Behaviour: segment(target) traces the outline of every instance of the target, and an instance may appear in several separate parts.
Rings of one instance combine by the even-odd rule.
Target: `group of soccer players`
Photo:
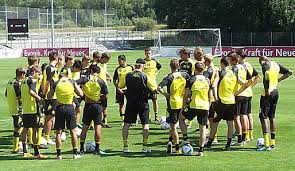
[[[108,83],[112,81],[116,89],[116,101],[119,105],[119,112],[122,123],[123,152],[129,152],[128,139],[129,127],[137,121],[138,115],[142,125],[143,147],[142,152],[147,153],[152,151],[148,148],[149,126],[149,99],[153,101],[154,120],[159,123],[158,112],[157,93],[163,94],[167,101],[167,112],[168,116],[166,120],[170,125],[167,153],[181,153],[180,146],[191,143],[186,129],[191,126],[193,118],[197,117],[200,132],[198,156],[203,156],[205,147],[210,148],[212,144],[217,141],[217,134],[218,124],[223,118],[227,123],[228,129],[225,150],[230,150],[231,145],[243,145],[253,139],[253,118],[251,112],[252,89],[260,79],[258,72],[246,60],[246,55],[242,49],[233,50],[229,55],[220,59],[220,68],[213,64],[213,57],[205,54],[201,48],[196,48],[193,52],[194,59],[190,59],[192,52],[185,48],[179,51],[180,59],[172,58],[169,64],[171,71],[158,85],[156,79],[163,66],[158,61],[152,58],[152,50],[148,47],[144,52],[146,57],[137,59],[134,66],[127,64],[125,55],[118,55],[118,65],[112,77],[107,71],[107,64],[111,57],[107,52],[102,54],[94,52],[92,61],[88,56],[84,56],[81,61],[69,55],[65,57],[54,52],[49,55],[49,63],[41,65],[38,57],[28,57],[28,69],[16,68],[16,77],[8,82],[5,94],[8,100],[9,111],[13,118],[14,128],[13,152],[19,152],[19,137],[22,141],[23,156],[27,158],[34,157],[38,159],[43,159],[48,157],[39,153],[39,149],[46,148],[41,142],[42,131],[48,145],[56,144],[56,159],[62,160],[61,150],[62,144],[61,136],[66,128],[70,130],[74,159],[80,158],[80,154],[85,154],[84,149],[87,132],[90,127],[94,128],[95,134],[95,147],[94,154],[101,155],[106,153],[100,149],[101,137],[101,127],[112,128],[107,122],[107,115]],[[281,65],[262,55],[259,60],[262,69],[263,79],[263,91],[260,101],[260,112],[259,116],[266,145],[257,151],[267,151],[275,148],[275,113],[278,100],[277,84],[288,77],[293,73]],[[77,127],[82,127],[80,138],[80,149],[78,154]],[[184,139],[180,145],[177,127],[178,122]],[[85,101],[82,120],[83,125],[80,124],[82,101]],[[34,155],[30,154],[27,149],[29,143],[34,149]],[[55,132],[55,142],[50,139],[53,128]],[[206,141],[206,131],[210,126],[210,133]],[[238,139],[236,143],[231,142],[235,135]]]

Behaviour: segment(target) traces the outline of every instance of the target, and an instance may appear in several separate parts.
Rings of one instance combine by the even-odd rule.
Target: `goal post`
[[[157,30],[157,36],[154,41],[154,47],[152,47],[153,52],[153,56],[166,57],[173,57],[178,56],[178,52],[181,48],[185,47],[192,51],[197,47],[203,48],[206,54],[210,54],[214,56],[221,56],[222,52],[221,39],[221,33],[219,28],[205,28],[201,29],[177,29]]]

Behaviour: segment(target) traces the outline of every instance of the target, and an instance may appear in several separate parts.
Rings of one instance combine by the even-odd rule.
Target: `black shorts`
[[[217,117],[212,121],[216,122],[220,122],[222,119],[228,121],[233,121],[234,119],[235,108],[235,104],[224,104],[221,102],[219,102],[218,107]]]
[[[74,97],[73,101],[75,105],[75,108],[80,108],[82,100],[82,98],[78,98]]]
[[[102,125],[102,118],[103,106],[101,104],[95,103],[97,104],[86,103],[84,107],[83,114],[82,122],[86,125],[90,125],[93,120],[94,124],[95,125]]]
[[[116,103],[120,104],[121,105],[125,104],[124,103],[124,101],[126,90],[122,91],[125,93],[123,94],[118,93],[118,91],[116,91]]]
[[[101,105],[104,107],[102,108],[107,108],[108,104],[108,100],[107,99],[105,100],[101,100]]]
[[[192,120],[197,116],[198,123],[201,125],[207,125],[208,118],[209,114],[209,111],[208,110],[204,110],[198,109],[186,108],[188,109],[183,112],[183,116],[187,119],[191,121]]]
[[[209,118],[215,118],[216,115],[214,114],[217,114],[218,104],[218,102],[212,102],[210,106],[209,113],[208,119]]]
[[[157,99],[157,93],[151,92],[149,92],[148,95],[148,99],[153,99],[151,100]]]
[[[24,128],[39,128],[39,120],[37,114],[23,114],[23,118],[22,121],[23,119],[23,124]]]
[[[141,122],[142,125],[149,124],[149,106],[148,102],[130,102],[127,100],[126,108],[125,113],[124,123],[136,123],[137,117],[139,115]]]
[[[23,127],[23,125],[22,118],[18,115],[12,115],[14,128],[19,128]]]
[[[252,112],[252,97],[248,97],[248,101],[247,114],[251,114]]]
[[[242,115],[247,115],[248,109],[247,110],[248,106],[248,97],[238,96],[236,98],[236,109],[235,113],[237,116]]]
[[[57,102],[57,100],[55,99],[46,99],[44,102],[44,114],[47,115],[54,115],[56,110]]]
[[[265,119],[270,118],[275,118],[275,114],[278,101],[279,97],[279,94],[277,89],[276,89],[272,91],[269,96],[261,96],[260,101],[260,111],[259,118]]]
[[[75,110],[73,106],[74,105],[60,105],[56,107],[55,120],[55,124],[54,128],[57,130],[65,129],[65,124],[69,130],[73,129],[77,127],[76,121],[76,117]]]

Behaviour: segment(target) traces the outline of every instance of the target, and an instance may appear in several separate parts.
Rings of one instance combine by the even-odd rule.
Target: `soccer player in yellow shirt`
[[[62,130],[66,128],[70,130],[72,146],[73,148],[73,159],[81,158],[79,154],[78,156],[77,149],[77,139],[76,130],[77,126],[76,121],[76,116],[73,103],[74,95],[75,93],[80,96],[83,96],[83,93],[81,89],[78,85],[77,83],[72,80],[69,79],[68,74],[69,74],[67,69],[65,68],[66,69],[62,69],[60,75],[60,79],[56,82],[52,86],[48,96],[51,97],[55,94],[56,94],[57,104],[56,110],[55,117],[56,118],[54,127],[56,130],[56,150],[57,158],[56,156],[57,161],[62,159],[61,152],[61,148],[62,144],[61,139]]]
[[[41,72],[39,68],[35,66],[32,66],[28,71],[28,75],[29,75],[23,82],[21,86],[21,97],[22,101],[23,117],[23,124],[24,128],[22,137],[23,149],[23,154],[25,158],[28,158],[33,156],[31,154],[27,152],[27,148],[26,141],[27,137],[26,135],[29,128],[33,128],[33,142],[34,154],[35,158],[39,159],[43,159],[48,157],[39,153],[38,146],[38,135],[37,137],[39,126],[39,120],[37,115],[38,111],[37,101],[41,101],[41,97],[38,94],[39,86],[37,86],[37,83]]]
[[[290,76],[292,75],[292,71],[275,62],[264,56],[260,56],[262,57],[259,57],[259,62],[262,68],[263,78],[263,86],[264,88],[261,95],[260,102],[260,111],[259,116],[265,142],[265,146],[258,149],[256,150],[259,151],[268,151],[275,148],[275,132],[276,128],[275,119],[275,114],[277,106],[279,96],[278,89],[278,83],[284,80]],[[269,132],[270,130],[271,137],[269,140]],[[283,75],[280,77],[281,73]]]
[[[166,120],[170,125],[169,136],[169,141],[167,147],[167,153],[172,153],[172,141],[174,142],[175,146],[175,151],[176,153],[180,153],[179,146],[179,138],[178,133],[176,127],[177,121],[178,123],[180,113],[184,105],[183,100],[184,98],[185,88],[188,78],[189,80],[189,75],[185,72],[180,72],[179,69],[180,69],[179,62],[177,59],[172,59],[170,62],[171,73],[166,76],[161,82],[158,87],[158,91],[163,95],[166,97],[167,103],[167,112],[169,115]],[[167,93],[163,91],[163,87],[167,87]]]
[[[195,75],[193,76],[187,81],[186,86],[191,92],[192,95],[188,107],[184,109],[184,110],[180,115],[179,123],[184,139],[188,143],[189,143],[187,133],[187,128],[185,124],[185,119],[192,120],[197,116],[197,120],[199,124],[200,133],[199,144],[199,149],[197,153],[198,156],[203,156],[204,147],[206,138],[206,127],[208,119],[209,113],[210,104],[211,96],[211,84],[210,80],[203,75],[203,73],[205,69],[205,64],[202,62],[197,61],[195,65]]]
[[[113,78],[113,82],[115,87],[116,87],[116,103],[120,104],[119,105],[119,111],[122,123],[123,125],[124,117],[124,112],[125,114],[124,105],[124,100],[127,87],[126,86],[126,75],[134,69],[133,66],[130,65],[126,63],[126,59],[125,55],[119,55],[118,57],[118,61],[119,65],[115,70]]]
[[[17,68],[16,71],[16,77],[8,82],[6,86],[5,96],[7,97],[8,106],[8,110],[11,115],[13,119],[14,130],[13,137],[13,147],[12,152],[14,153],[18,153],[19,151],[19,138],[23,128],[21,116],[22,113],[20,113],[21,111],[21,83],[25,78],[25,76],[26,72],[24,68]]]
[[[149,48],[147,48],[143,51],[145,51],[145,64],[143,70],[143,71],[149,78],[155,82],[156,82],[157,75],[158,75],[162,68],[162,66],[156,59],[152,58],[152,50]],[[159,122],[158,115],[157,117],[158,111],[158,107],[157,94],[155,91],[154,93],[150,92],[148,98],[152,100],[153,104],[154,116],[154,121]]]

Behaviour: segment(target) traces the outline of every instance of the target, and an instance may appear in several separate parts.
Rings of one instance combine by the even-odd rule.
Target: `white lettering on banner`
[[[245,53],[250,57],[264,56],[275,57],[295,57],[295,47],[243,47]],[[227,56],[230,51],[234,49],[239,49],[242,47],[222,47],[222,54],[223,56]],[[212,52],[214,52],[217,50],[214,48],[213,47]]]

